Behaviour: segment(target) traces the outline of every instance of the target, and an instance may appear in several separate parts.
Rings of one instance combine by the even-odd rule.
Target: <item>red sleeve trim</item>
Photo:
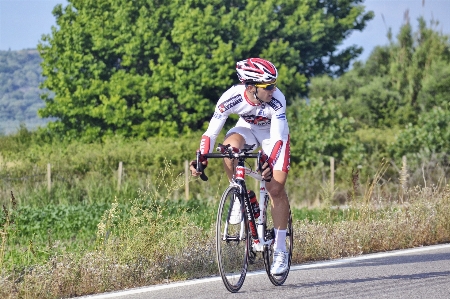
[[[210,137],[203,135],[201,141],[200,146],[200,150],[201,154],[205,154],[209,153],[210,149]]]

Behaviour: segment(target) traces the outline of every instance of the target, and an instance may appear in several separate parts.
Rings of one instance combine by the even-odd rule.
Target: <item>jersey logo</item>
[[[260,126],[268,125],[271,123],[271,119],[268,118],[264,116],[246,115],[245,115],[240,116],[248,123]]]
[[[272,97],[271,101],[267,104],[271,107],[276,111],[283,107],[282,103],[278,100],[277,99]]]
[[[215,111],[213,117],[220,120],[221,119],[224,117],[220,114],[216,112]]]
[[[277,114],[276,118],[282,120],[286,120],[286,116],[285,113],[283,113],[278,115]]]
[[[218,106],[219,111],[222,113],[231,108],[244,101],[240,94],[237,95],[227,100]]]
[[[210,145],[210,137],[203,135],[201,140],[200,147],[200,152],[203,154],[209,153]]]

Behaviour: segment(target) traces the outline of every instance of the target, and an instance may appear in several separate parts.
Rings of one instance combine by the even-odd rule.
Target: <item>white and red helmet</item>
[[[272,63],[267,60],[260,58],[250,58],[237,62],[236,66],[237,74],[239,79],[242,83],[259,82],[270,82],[277,79],[278,73],[276,67]]]

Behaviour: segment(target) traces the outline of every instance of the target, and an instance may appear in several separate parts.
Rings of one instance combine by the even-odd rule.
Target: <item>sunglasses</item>
[[[269,91],[274,89],[275,87],[276,89],[276,80],[275,82],[264,84],[257,84],[253,85],[259,88],[262,88],[266,90],[270,90]]]

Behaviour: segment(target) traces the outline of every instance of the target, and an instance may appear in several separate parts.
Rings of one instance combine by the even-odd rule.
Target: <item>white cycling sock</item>
[[[274,250],[277,251],[287,251],[286,248],[286,230],[282,230],[274,229],[275,231],[275,237]]]

